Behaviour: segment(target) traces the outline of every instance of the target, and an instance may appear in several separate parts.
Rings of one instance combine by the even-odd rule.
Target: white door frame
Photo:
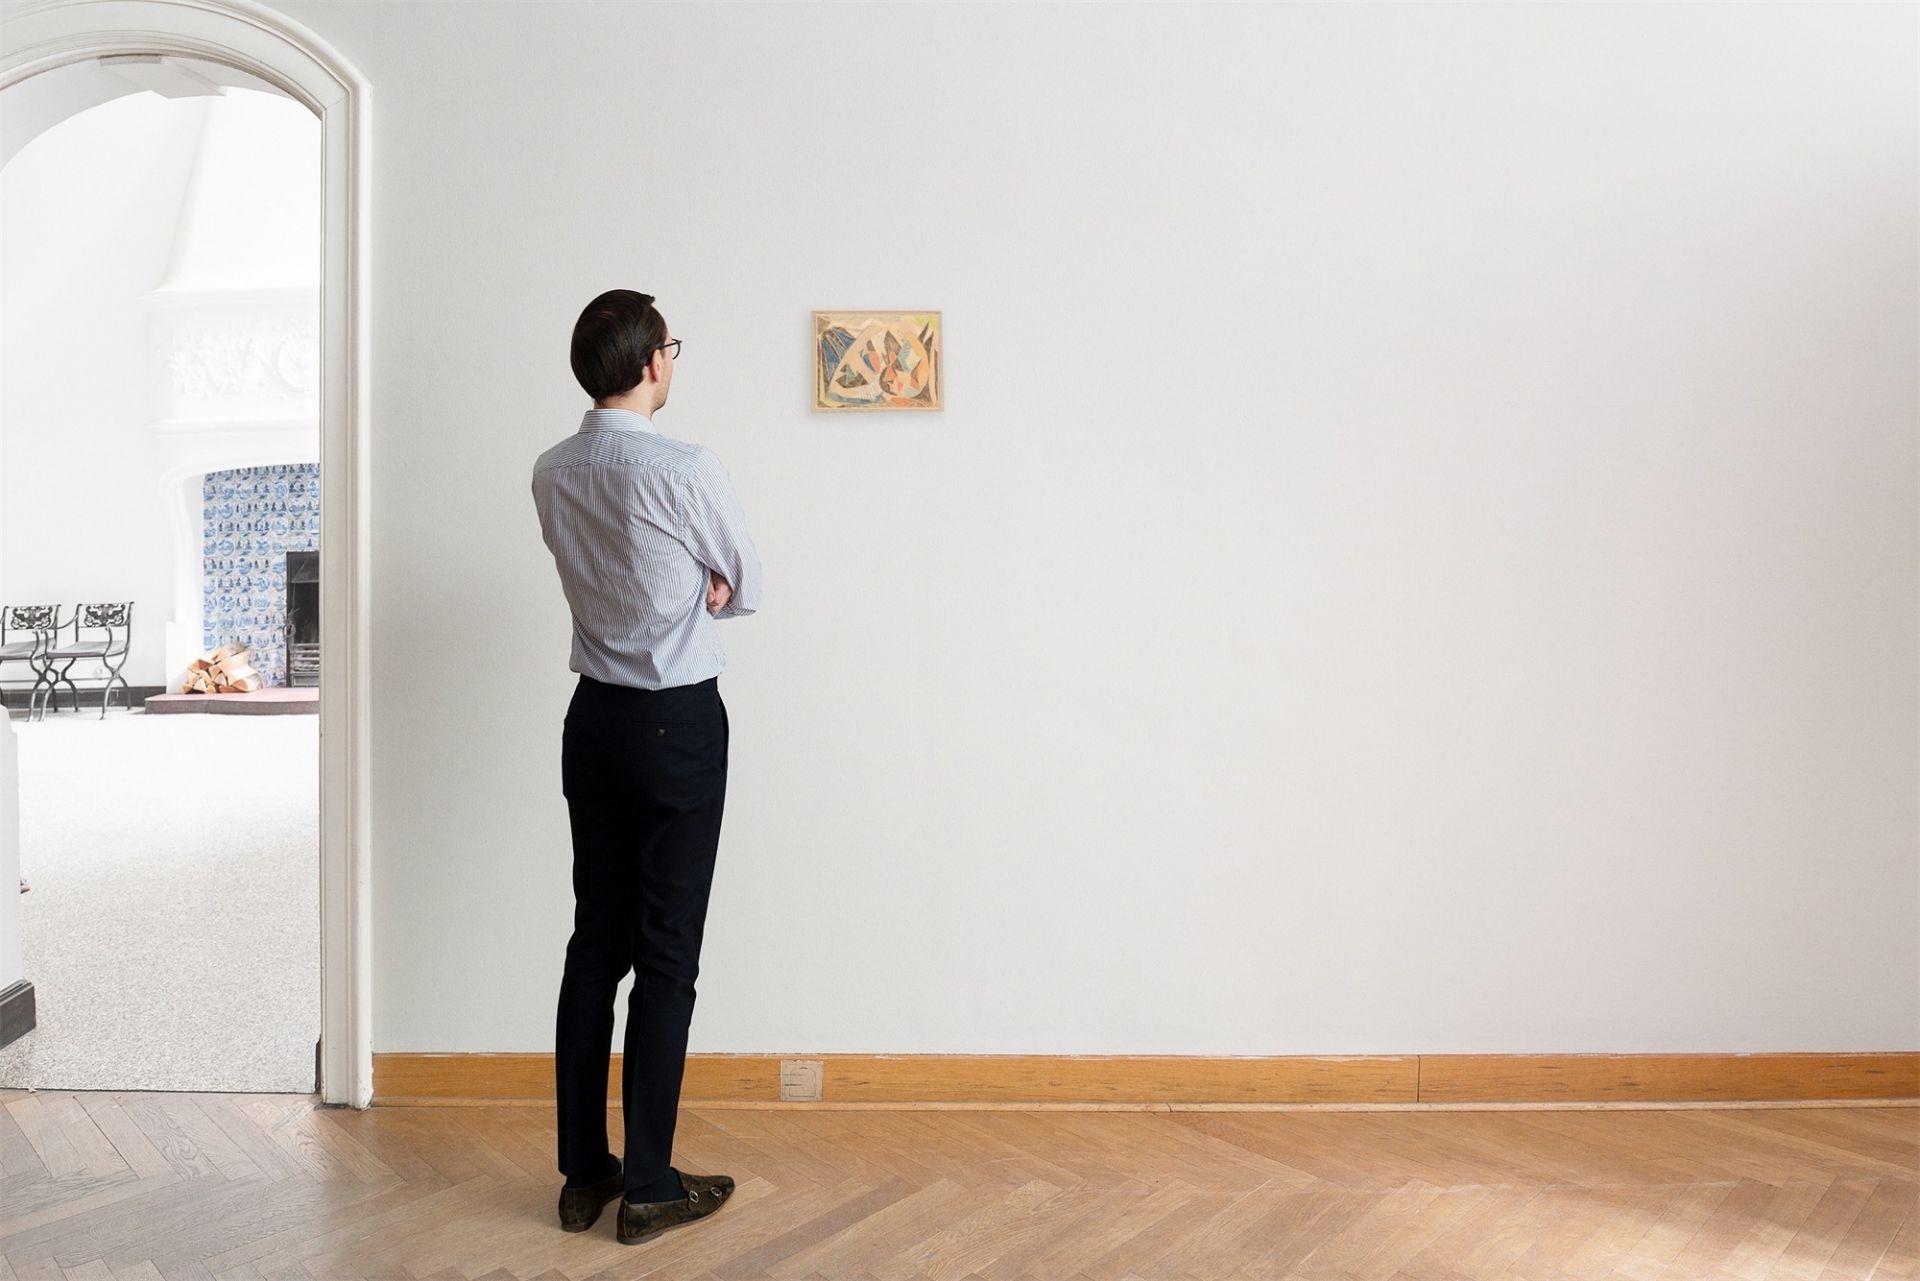
[[[320,758],[320,923],[322,978],[321,1101],[364,1108],[372,1102],[369,598],[370,571],[369,294],[370,159],[369,88],[365,78],[312,30],[252,0],[10,0],[0,12],[0,90],[53,68],[110,54],[152,53],[196,57],[235,67],[270,81],[315,112],[321,121],[323,174],[320,304],[321,609]]]

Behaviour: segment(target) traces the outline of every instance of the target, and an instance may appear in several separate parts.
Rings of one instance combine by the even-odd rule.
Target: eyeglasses
[[[666,350],[671,349],[668,354],[676,360],[682,343],[682,340],[676,338],[660,345],[657,350]]]

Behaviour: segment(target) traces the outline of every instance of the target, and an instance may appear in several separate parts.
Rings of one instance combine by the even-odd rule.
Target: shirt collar
[[[639,430],[658,434],[647,417],[631,410],[612,407],[593,407],[586,410],[579,430],[588,431],[614,429]]]

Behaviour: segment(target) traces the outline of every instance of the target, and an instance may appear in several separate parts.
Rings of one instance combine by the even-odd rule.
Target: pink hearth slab
[[[319,691],[317,687],[284,687],[272,687],[249,693],[219,694],[159,694],[147,696],[143,702],[149,714],[177,713],[251,714],[258,715],[319,714]]]

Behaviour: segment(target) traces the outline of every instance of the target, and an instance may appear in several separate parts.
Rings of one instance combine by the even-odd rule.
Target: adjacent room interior
[[[37,1010],[34,1031],[0,1047],[0,1087],[105,1090],[313,1091],[319,1008],[317,813],[319,469],[317,430],[318,122],[311,111],[259,77],[204,60],[151,56],[77,62],[9,89],[0,188],[6,279],[0,310],[7,373],[0,400],[0,687],[18,739],[21,939]]]

